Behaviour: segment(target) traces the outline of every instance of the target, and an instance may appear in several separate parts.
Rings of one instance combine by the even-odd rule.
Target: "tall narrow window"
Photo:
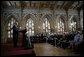
[[[34,34],[34,24],[32,19],[30,17],[27,21],[26,26],[27,30],[27,34],[29,34],[31,36],[35,35]]]
[[[80,22],[81,26],[82,31],[83,29],[83,17]]]
[[[43,32],[49,33],[50,35],[50,24],[47,19],[48,18],[45,18],[43,24]]]
[[[10,21],[9,19],[8,28],[8,38],[13,38],[13,29],[10,29],[14,27],[13,26],[15,21],[12,17]]]
[[[64,23],[62,19],[60,18],[58,22],[58,32],[64,32]]]
[[[74,31],[76,31],[76,22],[72,20],[71,21],[71,29],[72,33]]]

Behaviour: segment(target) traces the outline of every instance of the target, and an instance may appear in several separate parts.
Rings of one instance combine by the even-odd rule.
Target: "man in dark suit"
[[[14,24],[13,29],[13,46],[16,47],[17,47],[18,35],[18,30],[16,24]]]

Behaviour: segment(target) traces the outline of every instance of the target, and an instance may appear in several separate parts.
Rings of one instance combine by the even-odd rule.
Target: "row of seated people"
[[[76,38],[78,38],[79,37],[78,34],[74,33],[74,34],[56,35],[56,34],[52,35],[48,39],[47,42],[50,43],[51,45],[57,46],[57,47],[61,47],[65,49],[65,48],[72,48],[74,51],[80,51],[80,53],[83,47],[82,43],[83,44],[83,39],[81,40],[80,38],[78,41]],[[75,42],[76,40],[77,42]],[[82,36],[82,37],[84,37]],[[80,35],[81,36],[81,35]],[[80,37],[81,38],[81,37]]]
[[[30,36],[31,42],[34,43],[42,43],[46,41],[46,36],[40,35],[42,36],[39,35],[35,35],[37,36]]]
[[[68,48],[72,48],[73,50],[79,50],[82,51],[80,50],[82,47],[83,42],[79,42],[79,40],[73,38],[77,38],[78,36],[76,36],[78,34],[74,33],[74,34],[64,34],[64,35],[63,34],[53,34],[53,35],[48,36],[46,35],[44,36],[42,33],[41,35],[36,35],[36,36],[30,36],[30,38],[32,43],[47,42],[53,45],[58,46],[63,48],[67,48],[68,47]],[[78,41],[75,44],[74,41]],[[81,35],[80,35],[81,36]],[[76,37],[75,36],[76,36]]]
[[[69,35],[65,35],[65,37],[62,36],[64,35],[51,35],[48,40],[49,43],[53,45],[59,46],[65,48],[69,45],[69,41],[73,40],[74,35],[70,34]],[[64,45],[65,43],[66,45],[67,46]]]

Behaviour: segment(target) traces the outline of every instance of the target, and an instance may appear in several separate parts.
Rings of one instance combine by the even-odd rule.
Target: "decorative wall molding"
[[[6,19],[10,16],[12,15],[16,17],[18,19],[20,19],[21,14],[20,10],[21,11],[20,9],[5,9],[3,10],[2,11],[3,17],[7,17],[4,19]]]

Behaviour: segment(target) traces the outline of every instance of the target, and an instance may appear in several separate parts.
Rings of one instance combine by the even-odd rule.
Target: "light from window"
[[[50,24],[47,19],[46,17],[43,23],[43,32],[46,32],[50,34]]]
[[[8,28],[8,38],[13,38],[13,29],[10,29],[14,27],[13,26],[15,22],[15,21],[12,17],[10,21],[9,19]]]
[[[64,32],[64,24],[61,18],[60,17],[58,24],[58,32]]]
[[[72,21],[71,24],[71,30],[72,32],[76,30],[76,22]]]
[[[27,34],[29,34],[31,36],[35,35],[34,34],[34,24],[32,19],[30,17],[27,21],[26,26],[27,30]]]

